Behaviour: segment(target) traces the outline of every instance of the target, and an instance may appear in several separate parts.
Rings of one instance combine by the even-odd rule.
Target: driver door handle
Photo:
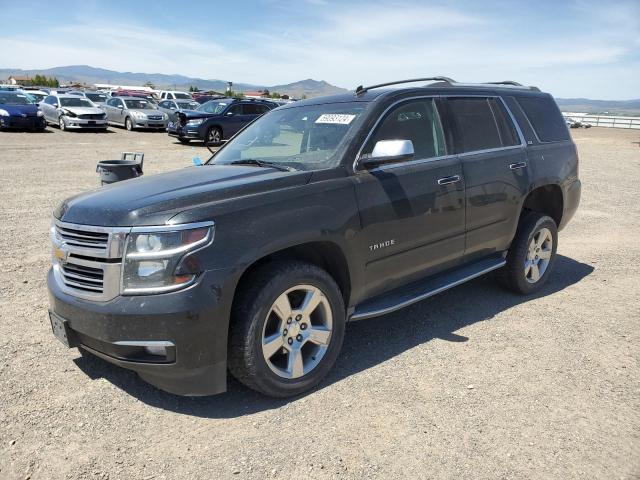
[[[509,165],[509,168],[512,170],[522,169],[527,167],[527,163],[525,162],[517,162],[519,163],[514,163]]]
[[[444,177],[439,179],[437,182],[440,185],[444,185],[456,183],[460,181],[461,177],[458,175],[454,175],[452,176]]]

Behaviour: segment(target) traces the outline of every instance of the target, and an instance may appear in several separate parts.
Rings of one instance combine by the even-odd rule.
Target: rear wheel
[[[244,287],[235,303],[229,338],[229,369],[237,379],[252,389],[273,397],[287,397],[301,393],[317,385],[332,367],[342,346],[345,324],[345,309],[341,293],[336,283],[328,273],[313,265],[299,262],[271,265],[256,272],[252,277],[252,282]]]
[[[546,282],[554,264],[558,244],[557,227],[555,221],[548,216],[537,213],[530,213],[521,220],[514,240],[507,254],[507,262],[503,272],[503,283],[510,289],[518,293],[525,294],[533,293],[541,289]]]
[[[222,140],[222,130],[218,127],[211,127],[207,132],[206,139],[206,143],[209,145],[214,145],[219,144]]]

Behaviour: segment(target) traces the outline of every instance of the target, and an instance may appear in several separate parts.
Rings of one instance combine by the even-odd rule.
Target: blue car
[[[25,92],[4,90],[0,92],[0,129],[7,129],[11,128],[22,129],[26,129],[38,131],[44,131],[47,126],[42,113],[38,108],[38,106]]]
[[[210,101],[201,105],[195,110],[181,110],[176,113],[176,122],[170,122],[167,128],[168,135],[178,138],[181,143],[187,144],[192,140],[199,140],[209,145],[216,145],[229,138],[245,126],[260,116],[278,106],[275,102],[264,100],[224,98]]]

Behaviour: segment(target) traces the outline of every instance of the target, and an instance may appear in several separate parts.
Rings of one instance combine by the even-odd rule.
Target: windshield
[[[6,91],[0,91],[0,104],[21,105],[25,105],[34,103],[32,99],[29,98],[26,94],[22,93],[17,93]]]
[[[29,91],[29,96],[34,98],[36,103],[38,103],[42,101],[43,99],[47,97],[47,95],[45,94],[30,92]]]
[[[94,107],[94,105],[88,100],[84,98],[79,97],[75,98],[67,98],[61,97],[60,102],[61,106],[66,107]]]
[[[128,109],[153,109],[156,107],[148,101],[144,99],[137,99],[135,100],[124,100],[125,104]]]
[[[183,109],[196,110],[201,105],[196,102],[177,102],[177,105],[179,109]]]
[[[310,105],[271,111],[249,126],[218,152],[210,161],[214,164],[227,164],[241,160],[256,160],[264,162],[276,163],[302,170],[313,170],[333,167],[340,161],[339,151],[349,132],[354,130],[361,120],[368,104],[361,102],[350,102],[319,105]]]
[[[96,102],[106,102],[108,97],[104,94],[96,93],[85,93],[86,97],[90,99],[91,101]]]
[[[222,113],[226,107],[230,103],[227,101],[217,101],[211,100],[199,106],[196,110],[207,113],[218,114]]]

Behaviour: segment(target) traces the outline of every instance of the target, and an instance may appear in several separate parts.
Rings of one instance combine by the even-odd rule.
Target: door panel
[[[433,99],[425,98],[404,102],[389,110],[364,146],[361,156],[369,156],[378,140],[411,140],[415,151],[414,159],[406,162],[386,165],[357,173],[354,178],[362,226],[362,250],[366,256],[365,268],[367,296],[372,296],[394,288],[453,264],[464,254],[464,182],[460,160],[455,156],[448,156],[438,112]],[[452,182],[440,185],[439,181],[447,178]]]
[[[525,150],[519,147],[484,153],[461,155],[462,166],[466,182],[466,227],[467,233],[465,253],[470,255],[481,252],[487,253],[504,250],[509,246],[515,232],[519,218],[521,202],[529,187],[529,172]]]

